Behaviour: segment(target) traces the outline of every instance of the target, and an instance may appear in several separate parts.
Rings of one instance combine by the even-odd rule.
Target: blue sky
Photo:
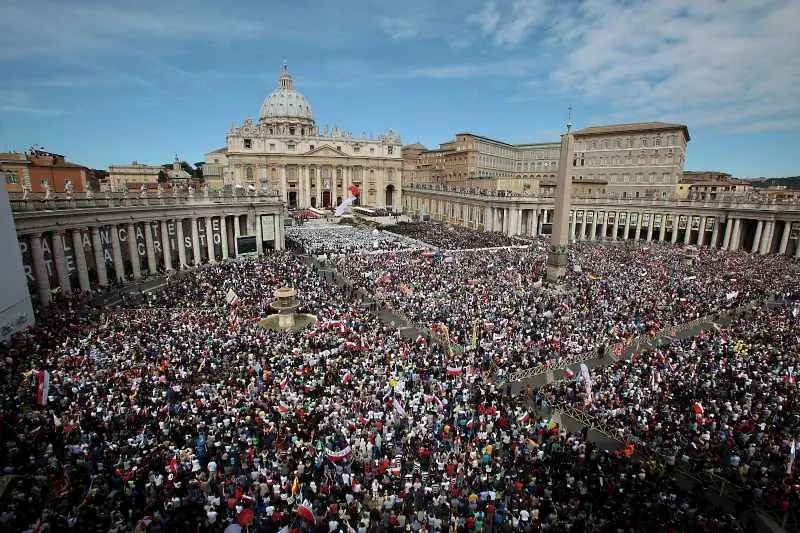
[[[319,125],[336,125],[358,135],[396,129],[405,143],[418,142],[434,148],[464,130],[511,142],[555,141],[564,125],[567,106],[572,105],[575,127],[618,122],[656,120],[686,122],[692,135],[685,169],[719,169],[742,177],[800,175],[796,148],[800,140],[800,32],[794,27],[800,16],[798,0],[584,0],[406,1],[322,0],[211,2],[168,1],[6,0],[0,4],[0,69],[0,149],[25,150],[34,143],[100,169],[115,163],[168,161],[177,153],[182,160],[199,161],[205,152],[224,145],[228,126],[249,116],[256,119],[261,102],[272,91],[283,61],[287,61],[297,86],[311,104]]]

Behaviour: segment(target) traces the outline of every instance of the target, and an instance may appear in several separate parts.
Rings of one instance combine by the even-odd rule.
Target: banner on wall
[[[716,221],[714,217],[708,217],[706,220],[705,230],[708,231],[714,230],[713,229]]]
[[[656,228],[660,228],[662,223],[663,216],[659,214],[656,214],[654,217],[654,227]]]
[[[594,222],[594,212],[592,211],[587,211],[586,214],[586,222],[590,224]]]
[[[664,222],[665,220],[665,227],[670,230],[673,226],[673,215],[665,215]]]
[[[274,220],[274,215],[261,215],[261,221],[262,241],[275,241]]]
[[[597,214],[597,222],[598,224],[602,224],[604,221],[605,216],[605,212],[603,211],[599,211]]]
[[[607,223],[612,224],[615,222],[616,218],[616,213],[614,212],[608,212],[607,219]]]
[[[643,227],[647,227],[650,225],[650,221],[651,215],[648,213],[642,215],[641,222],[641,226]]]
[[[622,212],[618,214],[618,225],[623,225],[626,223],[628,214],[626,212]]]
[[[576,214],[576,222],[580,223],[584,221],[584,211],[580,210],[578,210]]]
[[[686,229],[687,225],[687,216],[685,215],[680,215],[679,219],[678,228],[681,229]]]
[[[636,226],[635,225],[638,223],[639,215],[638,213],[631,213],[630,216],[630,225]]]
[[[700,222],[700,217],[698,216],[692,216],[691,224],[691,228],[694,230],[699,230]]]

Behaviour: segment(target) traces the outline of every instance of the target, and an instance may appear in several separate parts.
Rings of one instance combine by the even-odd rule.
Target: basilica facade
[[[289,209],[336,207],[347,195],[348,188],[353,184],[361,190],[359,204],[377,207],[400,208],[402,185],[402,146],[400,137],[390,129],[387,133],[374,136],[362,135],[357,137],[336,127],[319,129],[310,105],[302,94],[294,88],[293,79],[285,64],[278,80],[278,86],[263,102],[257,122],[248,117],[238,126],[231,126],[227,135],[227,146],[205,154],[204,175],[209,183],[218,183],[221,187],[252,191],[265,190],[277,192]]]

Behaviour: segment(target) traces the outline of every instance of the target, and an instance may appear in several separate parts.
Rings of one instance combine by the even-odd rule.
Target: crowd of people
[[[800,487],[796,480],[795,455],[800,437],[800,396],[797,383],[800,367],[800,304],[793,303],[775,307],[762,304],[736,317],[729,326],[709,331],[612,365],[594,370],[587,378],[569,378],[544,387],[540,393],[554,403],[571,405],[598,421],[621,438],[635,437],[642,445],[663,457],[667,464],[681,466],[704,477],[719,476],[746,490],[747,498],[772,508],[796,509],[800,501]]]
[[[392,304],[420,320],[447,324],[466,351],[456,354],[435,335],[408,338],[392,324],[382,323],[360,295],[329,282],[306,256],[277,251],[254,260],[227,261],[203,267],[149,293],[131,296],[116,310],[92,308],[83,298],[59,299],[38,317],[37,325],[0,347],[2,394],[0,401],[0,466],[9,481],[0,515],[2,531],[227,532],[248,531],[392,532],[548,531],[552,532],[739,531],[740,521],[674,481],[670,469],[596,446],[583,434],[570,433],[494,380],[498,368],[518,368],[558,353],[562,344],[578,349],[638,330],[715,309],[745,299],[787,290],[793,266],[776,259],[707,255],[692,269],[671,264],[676,255],[668,246],[645,252],[577,246],[572,255],[572,291],[562,302],[538,290],[546,245],[544,241],[525,249],[494,250],[490,254],[428,251],[358,254],[359,245],[336,261],[336,268],[372,289],[380,286]],[[294,332],[262,329],[276,287],[296,288],[302,311],[317,315],[317,325]],[[680,280],[668,287],[678,272],[710,281],[724,273],[704,273],[703,259],[732,274],[750,276],[750,286],[726,277],[727,287],[702,288]],[[324,228],[303,242],[310,248],[333,236]],[[750,405],[786,405],[787,401],[759,395]],[[483,320],[470,349],[475,303]],[[549,314],[548,322],[525,322],[525,316]],[[656,258],[666,259],[669,273],[657,273]],[[698,401],[710,406],[714,385]],[[571,399],[567,386],[551,392]],[[449,238],[471,248],[465,236]],[[771,406],[765,422],[772,423],[776,413]],[[420,230],[415,238],[434,242]],[[397,292],[412,303],[404,306]]]
[[[548,242],[540,236],[531,246],[487,250],[396,253],[393,258],[364,255],[349,255],[336,258],[337,269],[359,286],[384,298],[392,307],[418,325],[429,329],[444,324],[455,343],[477,349],[471,356],[512,372],[574,354],[587,354],[640,335],[653,334],[681,323],[794,289],[800,268],[792,259],[780,256],[766,257],[701,250],[693,263],[686,263],[682,247],[653,243],[648,246],[604,246],[597,243],[579,243],[570,248],[570,268],[567,274],[571,290],[561,294],[543,290]]]
[[[287,245],[313,255],[343,254],[358,253],[377,250],[409,250],[418,249],[423,246],[411,240],[395,235],[391,232],[347,225],[329,224],[324,225],[315,224],[303,226],[296,226],[287,228],[286,233]]]
[[[422,241],[432,246],[446,250],[496,247],[507,246],[516,244],[512,239],[498,232],[485,232],[459,226],[452,226],[435,223],[401,222],[387,228],[388,231]]]

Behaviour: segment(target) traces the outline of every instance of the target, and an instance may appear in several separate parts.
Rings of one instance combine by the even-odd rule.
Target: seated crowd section
[[[501,235],[430,224],[401,224],[389,230],[433,246],[431,250],[381,231],[334,227],[287,231],[290,247],[305,253],[272,252],[256,259],[221,262],[184,273],[150,293],[131,293],[117,309],[95,308],[79,294],[40,311],[36,325],[1,347],[0,466],[8,482],[0,511],[1,531],[226,532],[414,532],[531,531],[592,533],[648,531],[748,531],[744,516],[707,499],[700,487],[679,483],[675,469],[720,476],[750,488],[748,503],[776,502],[794,514],[799,507],[793,458],[798,426],[797,391],[799,328],[796,304],[798,265],[794,259],[702,250],[693,266],[682,262],[682,248],[666,245],[619,246],[582,243],[572,246],[566,292],[553,292],[542,279],[548,242],[542,237],[523,247]],[[565,375],[529,395],[513,394],[503,377],[543,362],[556,369],[567,354],[603,353],[605,347],[732,309],[732,323],[593,370],[588,390],[585,378]],[[316,314],[318,324],[299,331],[265,331],[258,322],[269,314],[275,288],[296,288],[301,312]],[[652,455],[610,449],[562,426],[545,406],[572,408]],[[384,302],[422,332],[411,336],[381,319],[364,293]],[[313,255],[323,255],[351,285],[341,286],[320,273]]]

